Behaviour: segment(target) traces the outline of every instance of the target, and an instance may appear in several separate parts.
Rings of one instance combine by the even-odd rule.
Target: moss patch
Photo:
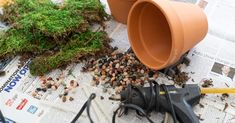
[[[33,75],[41,75],[50,71],[53,69],[63,66],[71,62],[78,61],[80,57],[82,57],[93,54],[93,55],[105,48],[107,42],[107,37],[106,33],[99,31],[93,33],[90,29],[92,24],[97,23],[102,24],[108,17],[104,10],[104,6],[97,0],[65,0],[64,3],[59,4],[55,4],[48,0],[14,0],[13,3],[4,7],[4,15],[0,15],[0,20],[6,22],[12,27],[2,35],[0,39],[0,58],[2,58],[18,54],[28,53],[32,54],[34,58],[30,66],[30,70]]]

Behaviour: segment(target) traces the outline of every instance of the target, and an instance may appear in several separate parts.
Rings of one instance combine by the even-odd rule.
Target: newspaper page
[[[7,72],[5,77],[1,77],[0,100],[0,107],[4,115],[9,122],[23,123],[27,122],[31,123],[32,122],[54,123],[55,122],[67,123],[71,121],[78,112],[89,96],[83,90],[82,86],[73,91],[70,96],[75,99],[72,101],[63,102],[59,97],[60,93],[61,94],[64,87],[63,85],[59,86],[56,91],[49,90],[45,92],[41,92],[34,98],[32,95],[36,88],[40,87],[42,77],[35,77],[30,75],[28,67],[30,60],[22,67],[18,68],[19,56],[13,59],[6,62],[8,62],[6,67],[0,68]],[[63,70],[56,70],[45,76],[44,77],[46,78],[51,76],[53,80],[58,78],[66,84],[68,84],[70,80],[77,80],[77,76],[81,76],[86,77],[88,81],[90,79],[85,75],[81,75],[79,71],[81,67],[81,64],[77,65],[70,65],[67,69]],[[82,115],[82,116],[79,120],[82,122],[88,122],[88,119],[86,115]],[[101,120],[97,119],[103,116],[97,116],[97,114],[95,113],[90,113],[95,120],[99,121]],[[73,70],[72,74],[68,74],[69,70]],[[92,107],[91,112],[95,112],[93,108]]]
[[[235,70],[235,34],[235,0],[198,0],[197,3],[201,8],[203,8],[208,18],[209,28],[208,34],[203,41],[196,46],[189,52],[188,56],[191,61],[190,65],[184,69],[189,73],[191,78],[188,82],[193,84],[197,83],[201,86],[205,80],[212,80],[214,88],[235,88],[235,76],[234,78]],[[235,96],[230,93],[229,97],[224,99],[221,95],[208,95],[201,99],[201,104],[204,108],[201,109],[198,114],[204,123],[212,122],[221,123],[235,123],[235,113],[234,102]]]

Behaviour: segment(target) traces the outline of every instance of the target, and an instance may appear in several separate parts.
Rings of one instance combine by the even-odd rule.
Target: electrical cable
[[[146,117],[149,122],[152,123],[154,122],[149,118],[148,113],[150,113],[151,109],[150,107],[153,105],[155,106],[155,111],[157,111],[158,112],[160,107],[159,106],[159,101],[158,101],[160,94],[160,88],[162,88],[165,93],[166,99],[169,104],[170,108],[170,112],[173,118],[174,122],[175,123],[177,122],[177,120],[174,108],[173,106],[171,97],[169,93],[168,93],[169,91],[166,85],[164,84],[160,85],[156,82],[152,80],[153,81],[149,81],[150,86],[150,90],[151,94],[149,95],[145,95],[145,93],[138,87],[136,87],[128,85],[127,90],[127,99],[121,102],[123,103],[114,111],[112,122],[113,123],[115,123],[115,119],[117,112],[123,108],[126,112],[128,109],[132,109],[136,110],[137,114],[142,116]],[[144,109],[138,106],[131,103],[132,102],[131,95],[131,91],[134,90],[135,90],[139,92],[140,96],[144,102],[147,107],[145,108],[148,109],[144,111]],[[150,100],[146,97],[149,96],[150,96]],[[152,104],[155,102],[157,104]],[[153,85],[154,83],[154,87]]]
[[[71,122],[71,123],[75,123],[77,120],[81,115],[84,111],[86,109],[88,117],[91,123],[94,123],[90,115],[90,110],[91,102],[94,98],[95,100],[96,94],[92,93],[88,99],[84,104],[81,109],[80,109],[78,113],[75,117]]]

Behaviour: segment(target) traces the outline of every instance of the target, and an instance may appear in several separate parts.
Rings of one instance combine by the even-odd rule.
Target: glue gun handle
[[[176,113],[177,118],[180,122],[181,123],[200,123],[197,116],[196,115],[193,110],[191,106],[184,100],[180,103],[178,103],[174,104],[174,108]]]

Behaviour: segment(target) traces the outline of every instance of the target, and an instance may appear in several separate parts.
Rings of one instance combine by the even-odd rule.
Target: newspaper
[[[33,122],[44,123],[70,123],[76,114],[88,98],[91,93],[96,93],[97,96],[91,107],[91,115],[95,122],[110,123],[112,120],[113,111],[118,107],[119,103],[108,99],[109,96],[114,93],[112,89],[108,89],[108,93],[104,93],[101,86],[95,87],[91,86],[90,84],[92,77],[90,73],[80,73],[83,64],[72,64],[64,70],[55,70],[43,77],[51,77],[54,79],[59,77],[61,81],[67,83],[71,80],[79,81],[79,87],[73,92],[74,101],[63,103],[59,97],[63,87],[59,87],[57,91],[42,93],[37,98],[32,97],[32,90],[38,87],[42,77],[35,77],[30,75],[28,67],[30,63],[30,58],[23,67],[18,68],[20,56],[17,57],[0,61],[0,70],[6,71],[6,75],[0,78],[0,108],[9,123],[29,123]],[[183,69],[185,71],[189,73],[191,78],[187,83],[197,84],[201,85],[204,79],[212,79],[213,81],[214,87],[234,87],[235,64],[233,59],[234,53],[235,39],[234,35],[235,29],[235,16],[233,15],[235,10],[235,0],[178,0],[176,1],[188,2],[196,4],[203,8],[208,17],[209,25],[209,31],[205,39],[189,52],[188,56],[191,60],[190,66]],[[204,107],[198,105],[194,107],[194,111],[200,118],[202,123],[235,123],[234,96],[231,95],[223,101],[221,99],[221,95],[206,95],[200,102]],[[108,35],[113,39],[112,46],[117,46],[120,51],[126,51],[130,46],[128,40],[126,25],[121,24],[113,20],[106,22]],[[117,118],[117,122],[130,123],[135,123],[148,122],[145,118],[140,117],[134,112],[130,112],[129,115]],[[157,123],[161,123],[164,119],[164,115],[159,113],[154,112],[151,115],[151,119]],[[84,112],[78,122],[85,123],[89,122],[86,112]],[[172,83],[162,76],[158,79],[162,83]],[[102,0],[100,1],[106,5],[106,10],[110,15],[110,11],[106,0]],[[0,23],[0,29],[4,30],[8,28]],[[228,75],[222,72],[224,71],[229,71]],[[225,104],[229,104],[225,110]],[[104,99],[100,99],[101,95]]]
[[[235,14],[235,0],[198,0],[197,3],[201,8],[203,8],[208,18],[209,30],[207,35],[204,40],[192,49],[190,51],[188,55],[191,61],[190,66],[183,69],[189,73],[191,78],[187,83],[190,83],[202,85],[204,80],[212,79],[214,88],[235,88],[235,76],[234,78],[235,70],[235,48]],[[205,108],[198,112],[203,120],[202,122],[205,123],[211,122],[222,123],[235,123],[235,112],[234,104],[235,95],[230,95],[225,100],[221,99],[221,95],[208,95],[201,99],[201,104],[203,104]]]

